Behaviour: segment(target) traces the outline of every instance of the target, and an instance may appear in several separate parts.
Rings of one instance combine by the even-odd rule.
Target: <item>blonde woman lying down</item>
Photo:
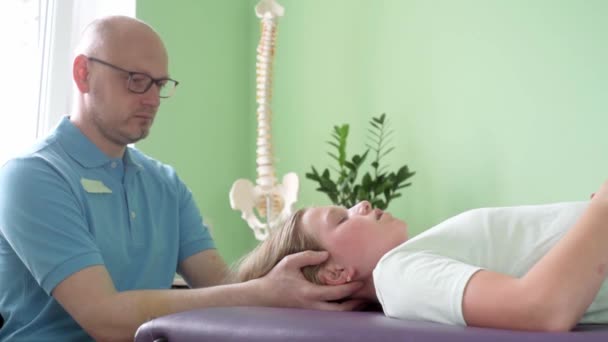
[[[402,319],[434,321],[447,324],[540,331],[567,331],[578,323],[608,323],[608,286],[605,280],[608,268],[608,182],[605,182],[590,201],[561,203],[544,205],[478,209],[465,212],[449,219],[409,240],[406,223],[387,212],[372,208],[368,202],[362,202],[349,209],[335,206],[315,207],[299,210],[280,228],[241,261],[237,273],[240,281],[264,276],[285,256],[305,250],[327,251],[330,255],[324,264],[302,268],[303,275],[312,282],[334,285],[357,281],[365,285],[352,297],[381,305],[386,316]]]

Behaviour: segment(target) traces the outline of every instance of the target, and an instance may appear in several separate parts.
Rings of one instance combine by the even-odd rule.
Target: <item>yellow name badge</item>
[[[85,191],[89,193],[112,193],[111,189],[110,189],[102,182],[98,180],[89,179],[83,178],[82,177],[80,181]]]

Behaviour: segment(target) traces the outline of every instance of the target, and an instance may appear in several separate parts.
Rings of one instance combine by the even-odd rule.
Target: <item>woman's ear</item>
[[[355,273],[354,269],[350,267],[346,267],[333,263],[326,263],[319,271],[319,279],[323,284],[332,285],[339,285],[347,283],[353,280]]]

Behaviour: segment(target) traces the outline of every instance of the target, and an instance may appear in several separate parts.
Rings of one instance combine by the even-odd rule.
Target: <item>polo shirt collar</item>
[[[94,168],[99,167],[111,161],[111,159],[106,155],[92,142],[70,121],[68,116],[64,116],[58,125],[55,130],[55,134],[58,140],[68,154],[81,165],[86,168]]]
[[[123,161],[125,164],[127,168],[132,167],[139,171],[143,170],[143,163],[141,160],[140,162],[141,156],[136,153],[134,148],[128,146],[125,150],[125,152],[123,157]]]

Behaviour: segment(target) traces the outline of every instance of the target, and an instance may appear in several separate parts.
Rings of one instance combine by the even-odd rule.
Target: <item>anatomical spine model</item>
[[[281,183],[277,183],[274,166],[274,160],[272,152],[271,133],[272,64],[274,55],[277,24],[277,18],[283,16],[284,10],[275,0],[261,0],[256,7],[256,14],[261,20],[262,33],[257,49],[256,76],[257,126],[257,147],[256,151],[257,177],[255,187],[248,179],[239,179],[234,183],[230,192],[230,203],[232,208],[242,212],[242,217],[254,231],[256,239],[265,240],[272,229],[286,220],[293,211],[293,206],[297,199],[299,183],[298,176],[292,172],[285,175]]]

